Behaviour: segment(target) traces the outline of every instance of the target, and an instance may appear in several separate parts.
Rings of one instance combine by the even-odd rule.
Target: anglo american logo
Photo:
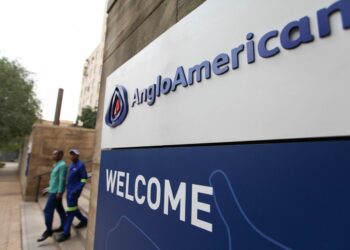
[[[182,66],[178,67],[173,78],[165,77],[158,75],[153,83],[146,88],[140,89],[136,88],[133,95],[131,107],[133,108],[146,102],[150,106],[154,105],[157,98],[167,95],[171,92],[175,92],[179,86],[186,88],[201,83],[203,79],[208,80],[214,75],[219,76],[238,69],[242,63],[253,64],[260,57],[265,59],[274,57],[286,50],[292,50],[302,46],[306,46],[315,41],[317,36],[316,31],[311,29],[311,25],[314,21],[318,28],[318,38],[323,39],[331,35],[332,27],[335,23],[332,24],[331,18],[340,21],[344,30],[350,29],[350,0],[340,0],[325,8],[318,10],[315,19],[305,16],[299,19],[290,22],[281,30],[274,30],[267,32],[257,40],[252,32],[247,33],[245,42],[231,49],[230,53],[220,53],[212,61],[206,60],[187,69]],[[106,115],[106,124],[111,127],[115,127],[121,124],[126,118],[128,111],[128,95],[126,90],[122,85],[117,85],[112,96]],[[270,43],[274,40],[278,40],[279,45],[273,47]]]
[[[128,104],[128,94],[126,88],[118,84],[115,88],[110,101],[107,112],[105,116],[105,121],[107,125],[111,127],[115,127],[123,123],[123,122],[127,116],[129,107]]]

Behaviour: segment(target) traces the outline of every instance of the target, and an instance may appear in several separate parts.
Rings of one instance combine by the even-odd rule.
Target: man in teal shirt
[[[66,179],[67,169],[66,163],[62,160],[64,154],[62,150],[57,150],[53,152],[53,160],[56,162],[50,174],[49,195],[44,211],[45,219],[46,229],[42,235],[38,238],[37,242],[43,241],[49,237],[52,236],[53,232],[58,232],[63,231],[63,226],[65,222],[66,218],[65,211],[62,204],[62,196],[64,192],[66,183]],[[55,208],[58,213],[61,221],[61,225],[58,229],[52,230],[52,225],[54,214]]]

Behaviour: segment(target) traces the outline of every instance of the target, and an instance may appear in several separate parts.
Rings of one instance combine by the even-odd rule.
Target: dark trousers
[[[46,230],[50,232],[52,231],[52,226],[55,208],[58,213],[60,217],[62,227],[65,223],[66,218],[66,214],[62,204],[62,200],[57,200],[56,195],[56,193],[50,193],[44,211],[45,218]]]
[[[67,218],[64,225],[64,234],[66,235],[70,235],[70,231],[71,227],[74,217],[77,217],[80,221],[85,222],[87,222],[87,218],[81,213],[78,207],[78,199],[80,195],[81,194],[73,194],[67,193]]]

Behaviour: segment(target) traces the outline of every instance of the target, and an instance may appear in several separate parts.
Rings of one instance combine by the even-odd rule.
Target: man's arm
[[[61,197],[65,189],[66,181],[67,168],[65,164],[61,164],[59,171],[59,175],[58,192],[57,190],[58,196],[60,196]]]
[[[82,162],[82,165],[80,169],[79,168],[80,178],[81,176],[80,182],[78,186],[75,191],[77,194],[77,192],[81,192],[84,186],[88,179],[88,177],[85,165]]]

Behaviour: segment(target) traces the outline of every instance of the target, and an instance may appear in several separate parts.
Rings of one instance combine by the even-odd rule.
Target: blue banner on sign
[[[349,235],[350,221],[350,139],[338,140],[282,142],[233,145],[186,146],[153,148],[119,149],[103,151],[101,160],[95,242],[95,249],[142,250],[165,249],[170,250],[201,249],[221,250],[242,249],[350,249],[350,239]]]

